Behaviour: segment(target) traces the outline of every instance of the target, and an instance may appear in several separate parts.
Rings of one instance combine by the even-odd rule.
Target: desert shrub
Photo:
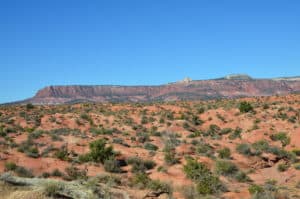
[[[63,176],[63,174],[60,170],[56,169],[54,169],[51,173],[52,176],[59,177]]]
[[[219,150],[218,149],[218,154],[219,158],[225,159],[229,159],[231,156],[231,152],[229,148],[227,147],[224,148]]]
[[[191,121],[193,125],[198,126],[203,124],[204,122],[200,119],[198,119],[200,118],[196,116],[192,116],[192,121]]]
[[[140,172],[139,173],[135,173],[131,179],[130,178],[130,182],[131,186],[133,186],[137,187],[141,189],[145,189],[146,188],[148,183],[149,183],[150,179],[146,173]]]
[[[278,157],[280,159],[287,159],[292,162],[295,162],[297,159],[296,155],[292,152],[284,151],[286,150],[276,147],[270,147],[268,151],[268,152],[272,153]]]
[[[290,142],[290,137],[289,137],[285,134],[287,133],[282,132],[275,134],[274,134],[269,137],[274,141],[280,141],[283,147],[287,146]]]
[[[16,170],[15,168],[15,172],[18,176],[22,177],[26,177],[31,178],[35,176],[33,175],[32,171],[20,166],[17,166]]]
[[[188,138],[192,138],[199,137],[204,133],[201,131],[194,131],[196,132],[192,132],[189,136],[188,134]]]
[[[164,150],[164,160],[167,165],[173,165],[178,163],[179,161],[179,160],[176,156],[176,146],[178,146],[180,142],[175,136],[176,135],[168,134],[165,139],[164,147],[163,152]]]
[[[234,178],[239,182],[251,182],[251,179],[246,175],[247,174],[241,171],[239,171],[235,174]]]
[[[219,160],[220,161],[216,161],[215,169],[217,174],[227,176],[232,176],[238,172],[238,169],[236,165],[229,161]]]
[[[211,124],[209,127],[209,128],[204,135],[215,136],[217,133],[218,135],[221,130],[220,127],[214,124]]]
[[[147,188],[154,191],[159,192],[166,193],[170,195],[171,195],[173,191],[171,185],[168,183],[163,182],[159,180],[150,180],[147,185]]]
[[[106,147],[106,142],[104,139],[101,139],[91,142],[89,148],[90,148],[90,152],[87,154],[82,155],[79,157],[79,161],[84,162],[92,161],[97,162],[99,162],[103,164],[105,160],[109,159],[110,157],[114,156],[114,154],[113,147],[111,146]]]
[[[199,194],[207,195],[216,193],[220,191],[224,191],[224,187],[218,178],[219,177],[214,176],[205,164],[196,161],[196,160],[190,158],[188,159],[187,160],[187,164],[183,167],[184,172],[188,178],[192,179],[197,185],[196,184],[196,189]]]
[[[48,196],[53,197],[57,195],[60,191],[64,189],[64,187],[62,183],[56,182],[47,182],[49,183],[45,183],[43,186],[43,191],[47,197]]]
[[[278,171],[283,172],[287,170],[290,166],[289,164],[282,163],[278,165],[277,168]]]
[[[300,156],[300,149],[295,149],[291,151],[297,156]]]
[[[146,143],[144,142],[150,141],[150,137],[148,133],[140,132],[138,133],[137,134],[137,141],[141,143]]]
[[[206,143],[201,141],[202,142],[199,142],[196,146],[196,153],[202,155],[208,156],[209,157],[213,156],[214,150],[213,152],[213,148],[210,145]]]
[[[251,150],[251,146],[249,144],[243,143],[242,144],[238,144],[236,148],[236,151],[241,154],[248,156],[251,156],[252,154]]]
[[[258,185],[252,184],[254,185],[251,185],[248,189],[249,193],[252,195],[264,192],[264,188]]]
[[[144,144],[144,148],[151,151],[155,151],[158,150],[158,147],[155,145],[149,142],[148,142]]]
[[[132,167],[131,171],[134,173],[144,172],[148,170],[153,169],[156,165],[156,163],[154,161],[150,160],[143,160],[137,157],[132,157],[127,159],[127,164],[132,165]]]
[[[123,142],[124,142],[122,138],[113,138],[113,143],[117,144],[121,144],[122,146]]]
[[[37,158],[40,157],[39,151],[37,147],[33,146],[33,147],[28,148],[26,152],[25,150],[26,155],[33,158]]]
[[[164,160],[167,165],[173,165],[179,163],[179,159],[176,157],[176,153],[175,150],[171,150],[169,151],[165,151],[164,154]]]
[[[110,158],[104,161],[104,167],[105,171],[111,172],[114,173],[118,173],[122,172],[119,162],[117,160],[116,161],[114,157],[110,157]]]
[[[70,166],[66,168],[65,171],[67,175],[68,176],[64,176],[65,179],[68,180],[86,179],[87,178],[86,173],[86,171],[85,170],[81,170],[76,167],[72,166]]]
[[[30,103],[26,104],[26,109],[29,110],[33,109],[34,107],[34,105]]]
[[[5,165],[5,170],[8,171],[12,171],[16,170],[17,166],[14,162],[6,162]]]
[[[259,140],[252,144],[253,149],[254,149],[256,154],[260,154],[260,153],[268,151],[270,147],[268,142],[265,140]]]
[[[221,135],[225,135],[230,133],[234,130],[230,128],[225,128],[223,129],[222,129],[220,133]]]
[[[135,173],[131,179],[130,180],[130,185],[136,187],[140,189],[147,189],[145,188],[158,192],[167,193],[168,195],[172,195],[172,188],[168,183],[162,182],[158,180],[151,180],[146,173],[140,172],[142,173]]]
[[[51,174],[47,172],[43,172],[42,175],[43,178],[48,178],[52,175]]]
[[[294,168],[297,170],[300,170],[300,164],[296,164],[295,166],[294,164]]]
[[[253,107],[252,106],[249,102],[244,101],[239,104],[239,109],[241,113],[245,113],[253,111]]]
[[[38,130],[34,131],[30,133],[29,132],[28,139],[37,139],[41,137],[44,132],[45,134],[45,132],[41,130]]]
[[[56,134],[51,134],[50,136],[52,141],[63,141],[63,138]]]
[[[102,127],[100,128],[90,128],[90,132],[94,135],[112,135],[114,133],[114,129],[107,129]]]
[[[234,131],[230,133],[231,134],[227,137],[232,140],[233,140],[237,138],[241,138],[242,129],[238,127],[234,130]]]
[[[65,160],[64,161],[68,160],[68,151],[66,147],[64,147],[55,152],[54,156],[59,159],[61,160]]]
[[[33,141],[31,140],[33,139],[27,139],[27,140],[21,143],[18,147],[18,151],[24,153],[28,156],[30,157],[37,158],[40,156],[38,149],[35,145]]]

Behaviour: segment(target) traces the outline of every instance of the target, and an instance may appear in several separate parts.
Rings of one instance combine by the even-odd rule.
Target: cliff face
[[[114,101],[133,102],[154,101],[159,100],[163,101],[184,100],[198,100],[203,99],[228,98],[254,96],[258,96],[281,95],[300,92],[300,80],[293,80],[251,79],[219,79],[217,80],[188,81],[158,86],[52,86],[42,89],[32,98],[26,101],[29,102],[39,104],[53,104],[79,102],[83,101],[98,102],[110,102]]]

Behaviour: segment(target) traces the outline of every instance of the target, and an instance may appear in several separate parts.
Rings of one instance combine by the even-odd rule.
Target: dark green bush
[[[239,109],[241,113],[246,113],[252,111],[253,111],[253,107],[252,106],[249,102],[244,101],[239,104]]]
[[[16,174],[21,177],[25,177],[30,178],[34,177],[34,176],[31,170],[29,170],[23,167],[17,166],[17,168],[15,170]]]
[[[54,156],[59,159],[62,160],[66,161],[67,159],[68,161],[68,151],[66,147],[62,147],[64,148],[58,150],[58,151],[55,152]]]
[[[243,143],[238,145],[237,144],[236,151],[239,153],[247,156],[251,156],[252,154],[251,150],[251,146],[249,144]]]
[[[155,151],[158,150],[158,147],[155,145],[149,142],[148,142],[144,144],[144,148],[151,151]]]
[[[282,132],[276,134],[274,134],[269,137],[274,141],[280,141],[283,147],[287,146],[290,142],[290,137],[288,137],[286,133]]]
[[[117,160],[113,157],[110,157],[110,158],[104,161],[104,167],[105,171],[111,172],[114,173],[118,173],[122,172],[120,165]]]
[[[8,171],[12,171],[16,170],[17,166],[14,162],[6,162],[5,165],[5,170]]]
[[[224,186],[223,186],[218,177],[214,176],[205,164],[197,162],[196,160],[192,159],[189,158],[186,165],[184,165],[184,171],[187,177],[191,179],[197,184],[196,189],[199,194],[203,194],[204,195],[217,193],[225,190]]]
[[[229,159],[231,156],[231,152],[229,148],[227,147],[224,148],[219,150],[218,149],[218,154],[219,158],[225,159]]]
[[[216,173],[220,175],[228,176],[232,176],[236,174],[238,171],[238,169],[236,165],[229,161],[228,161],[218,160],[220,161],[216,161],[215,170],[216,168]]]
[[[153,169],[156,165],[156,163],[154,161],[150,160],[143,160],[138,157],[132,157],[127,159],[127,164],[132,165],[132,167],[131,171],[134,173],[144,172],[148,170]]]
[[[91,161],[104,163],[104,161],[108,159],[113,156],[114,156],[113,147],[111,146],[106,147],[106,142],[104,139],[101,139],[94,141],[90,143],[90,151],[87,159],[91,158],[90,159]]]
[[[252,195],[264,192],[264,188],[258,185],[254,185],[256,184],[252,185],[248,188],[249,193]]]
[[[289,170],[287,169],[291,166],[288,164],[282,163],[280,164],[279,164],[277,168],[279,170],[277,171],[283,172],[287,170]]]

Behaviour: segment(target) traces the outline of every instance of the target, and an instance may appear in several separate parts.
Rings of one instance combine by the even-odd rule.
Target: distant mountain
[[[189,78],[185,78],[184,80],[159,86],[116,86],[112,85],[94,86],[71,85],[69,86],[50,86],[39,90],[35,96],[29,99],[19,102],[20,103],[47,104],[59,104],[85,102],[137,102],[160,101],[191,100],[216,99],[219,98],[232,98],[254,96],[261,96],[282,95],[294,93],[300,93],[300,77],[288,77],[269,79],[255,79],[247,75],[241,74],[236,75],[229,75],[223,78],[208,80],[192,80]]]

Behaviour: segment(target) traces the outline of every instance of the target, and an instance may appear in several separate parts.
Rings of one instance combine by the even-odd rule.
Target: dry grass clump
[[[50,199],[43,194],[43,193],[36,191],[30,191],[22,190],[20,191],[15,191],[13,192],[9,195],[3,198],[4,199],[4,198],[9,199]],[[2,199],[1,196],[0,198]]]

